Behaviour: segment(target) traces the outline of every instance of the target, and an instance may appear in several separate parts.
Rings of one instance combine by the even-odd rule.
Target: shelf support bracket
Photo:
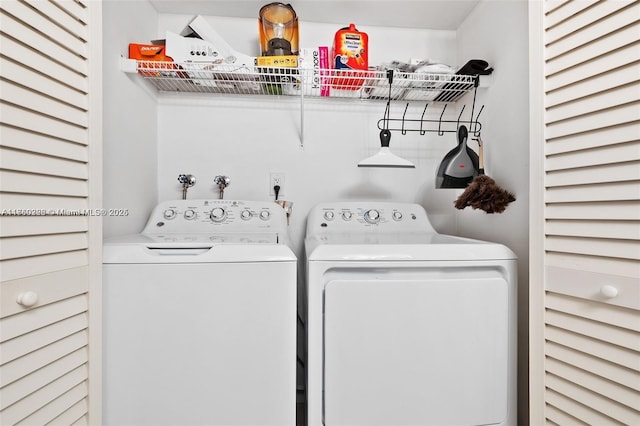
[[[300,136],[299,134],[300,142],[300,148],[303,149],[304,147],[304,91],[302,85],[300,88]]]

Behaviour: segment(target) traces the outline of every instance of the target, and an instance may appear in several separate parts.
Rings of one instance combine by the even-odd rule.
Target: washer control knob
[[[243,210],[242,210],[240,214],[241,219],[246,220],[247,220],[251,219],[252,215],[250,210],[245,210],[247,209]]]
[[[333,211],[326,211],[324,214],[324,218],[329,221],[333,220],[335,216]]]
[[[184,219],[188,220],[192,220],[196,218],[196,213],[193,209],[189,209],[184,212]]]
[[[260,219],[265,220],[265,221],[270,219],[270,213],[268,210],[264,210],[259,213],[259,215]]]
[[[347,221],[351,220],[353,216],[352,212],[348,211],[344,211],[343,210],[342,215],[343,220]]]
[[[392,215],[392,218],[396,221],[398,221],[402,220],[403,216],[401,212],[397,211],[394,211]]]
[[[221,207],[217,207],[212,209],[210,215],[210,219],[214,222],[221,222],[225,219],[227,215],[226,211],[222,208]]]
[[[372,224],[376,224],[379,223],[380,219],[380,214],[378,210],[373,209],[366,212],[365,211],[364,217],[365,221]]]
[[[176,217],[177,213],[175,209],[166,209],[163,213],[164,218],[168,220],[174,219]]]

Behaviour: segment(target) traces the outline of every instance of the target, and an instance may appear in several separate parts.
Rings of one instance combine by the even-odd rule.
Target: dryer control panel
[[[245,233],[256,232],[278,232],[286,230],[287,226],[285,210],[277,204],[270,202],[216,199],[218,200],[173,200],[162,202],[154,208],[142,234],[171,233],[180,233],[184,234],[199,233],[225,233],[240,232]]]
[[[368,202],[341,202],[320,204],[314,207],[310,212],[307,225],[307,235],[326,232],[345,232],[349,233],[368,232],[384,233],[407,232],[435,232],[423,207],[417,204],[378,202]]]

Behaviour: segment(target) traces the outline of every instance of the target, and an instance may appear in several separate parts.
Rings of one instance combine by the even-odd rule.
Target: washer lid
[[[435,233],[377,234],[316,234],[309,237],[305,240],[305,245],[308,261],[419,261],[442,260],[495,260],[516,259],[516,255],[508,248],[501,244]]]
[[[105,239],[105,245],[123,245],[138,244],[160,246],[187,246],[195,244],[201,245],[206,244],[216,245],[225,244],[278,244],[281,239],[278,233],[271,232],[257,233],[244,233],[235,232],[231,233],[191,233],[137,234],[117,237],[113,237]]]
[[[129,264],[142,263],[215,263],[295,261],[296,257],[289,247],[284,243],[277,233],[248,234],[236,233],[228,234],[167,234],[161,235],[139,234],[105,239],[103,247],[103,263],[125,263]]]

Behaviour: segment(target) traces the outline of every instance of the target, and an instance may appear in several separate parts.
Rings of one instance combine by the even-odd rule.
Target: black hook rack
[[[378,120],[378,128],[381,130],[385,128],[391,131],[400,131],[403,136],[410,132],[419,132],[420,135],[424,135],[428,132],[437,134],[442,137],[445,133],[455,133],[461,124],[467,125],[469,133],[476,137],[480,137],[482,127],[479,118],[484,108],[483,104],[479,110],[478,114],[474,117],[477,90],[479,83],[479,77],[476,77],[472,107],[470,120],[461,120],[466,105],[463,106],[458,116],[457,120],[442,120],[448,104],[444,103],[439,119],[424,119],[429,103],[426,103],[421,115],[419,119],[413,119],[407,118],[407,111],[409,106],[409,102],[406,103],[402,118],[390,118],[390,101],[388,101],[385,110],[385,115],[383,119]],[[451,128],[453,123],[455,123],[455,128]]]

